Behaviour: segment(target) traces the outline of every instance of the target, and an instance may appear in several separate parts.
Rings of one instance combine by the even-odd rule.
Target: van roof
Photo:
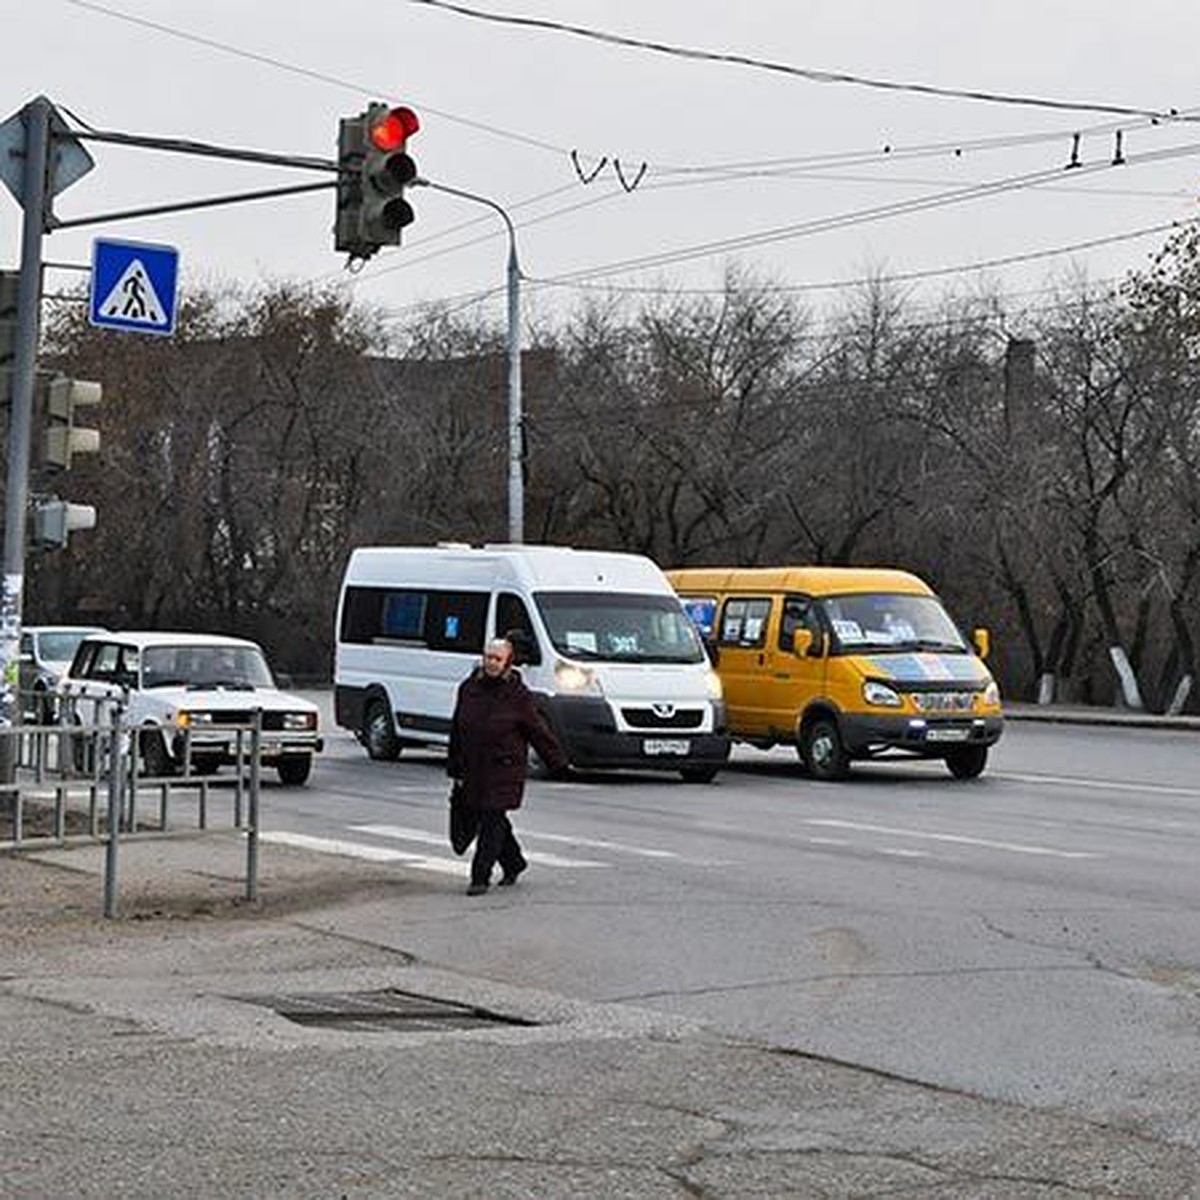
[[[490,588],[519,583],[528,589],[571,590],[615,589],[653,594],[670,594],[670,588],[658,566],[646,557],[634,554],[545,545],[486,544],[480,547],[447,544],[434,547],[375,546],[358,548],[352,552],[345,576],[345,583],[384,586],[469,587]]]
[[[745,568],[729,567],[687,568],[667,571],[668,579],[677,590],[684,593],[709,592],[791,592],[809,595],[829,595],[872,592],[895,592],[926,595],[934,594],[932,588],[916,575],[899,569],[874,567],[784,566],[778,567]]]

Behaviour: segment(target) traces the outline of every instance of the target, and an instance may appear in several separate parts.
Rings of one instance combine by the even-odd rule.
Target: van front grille
[[[702,711],[694,709],[677,709],[673,706],[666,705],[656,708],[650,707],[622,708],[622,714],[626,724],[633,728],[654,729],[697,729],[703,724],[704,715]]]

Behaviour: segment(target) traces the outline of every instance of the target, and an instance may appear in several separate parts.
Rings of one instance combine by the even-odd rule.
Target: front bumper
[[[543,708],[573,767],[582,768],[668,770],[723,765],[730,755],[730,739],[724,727],[723,711],[720,705],[712,706],[718,727],[715,731],[698,732],[672,728],[618,731],[608,702],[600,697],[553,696],[541,698]]]
[[[875,754],[889,749],[900,750],[928,757],[944,758],[956,748],[966,746],[990,746],[999,740],[1003,730],[1003,719],[1000,715],[977,716],[970,715],[917,717],[905,714],[849,714],[843,712],[840,716],[840,728],[844,744],[852,755],[861,756]]]
[[[181,730],[175,733],[171,743],[172,756],[181,763],[188,755],[193,760],[201,757],[227,763],[235,762],[239,751],[237,732],[195,729],[189,732]],[[273,763],[284,757],[315,754],[323,750],[323,738],[314,734],[264,731],[260,735],[260,758],[262,762]],[[251,732],[246,730],[241,733],[241,753],[248,756],[251,746]]]

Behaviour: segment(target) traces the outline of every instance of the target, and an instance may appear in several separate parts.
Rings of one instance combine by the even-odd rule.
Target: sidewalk
[[[1047,1112],[1034,1112],[732,1038],[676,1018],[628,1005],[593,1004],[446,971],[405,952],[406,898],[436,890],[447,938],[479,912],[457,887],[411,870],[265,846],[257,904],[242,902],[244,846],[231,834],[198,839],[128,842],[122,849],[121,920],[101,919],[103,847],[0,856],[0,909],[5,947],[0,973],[0,1026],[4,1031],[5,1085],[0,1103],[0,1195],[7,1197],[213,1197],[658,1200],[890,1195],[989,1198],[1095,1195],[1200,1197],[1200,1154],[1147,1136]],[[294,1023],[276,1010],[308,1004],[325,1011],[411,998],[505,1018],[468,1028],[435,1019],[328,1028]]]
[[[1020,702],[1014,703],[1004,702],[1005,719],[1020,721],[1039,721],[1052,723],[1132,727],[1187,731],[1200,731],[1200,716],[1185,715],[1168,716],[1133,710],[1079,705],[1041,705]]]

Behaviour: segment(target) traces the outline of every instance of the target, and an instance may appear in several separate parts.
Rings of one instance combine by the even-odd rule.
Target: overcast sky
[[[1177,111],[1200,117],[1200,4],[1193,0],[973,0],[462,0],[479,13],[564,22],[623,37],[783,64],[797,73],[667,55],[556,31],[486,21],[415,0],[253,0],[4,1],[1,118],[40,93],[94,128],[193,139],[275,152],[334,157],[338,119],[377,99],[408,103],[423,119],[411,148],[423,176],[494,198],[515,220],[529,312],[556,312],[596,287],[716,286],[731,262],[777,284],[800,287],[859,278],[965,269],[908,284],[917,300],[980,283],[974,264],[1035,255],[982,273],[1032,304],[1048,280],[1077,268],[1102,281],[1144,264],[1166,234],[1129,235],[1200,215],[1200,121],[1153,121],[1139,113]],[[351,283],[332,247],[331,193],[55,233],[45,244],[54,262],[86,262],[96,234],[176,245],[188,280],[347,280],[359,296],[405,315],[416,300],[465,297],[503,285],[506,242],[497,218],[465,202],[424,190],[411,193],[417,216],[402,248],[384,250]],[[62,218],[312,179],[307,174],[92,144],[97,168],[57,200]],[[1041,104],[1007,104],[811,80],[805,71],[842,73],[876,80],[1136,112],[1068,110]],[[0,263],[18,262],[20,212],[7,193],[0,196]],[[802,293],[816,307],[838,302],[836,289]],[[579,179],[571,151],[585,173],[610,160],[589,185]],[[1044,253],[1103,239],[1108,243],[1053,256]],[[1077,132],[1079,170],[1067,170]],[[1119,129],[1125,164],[1113,167]]]

